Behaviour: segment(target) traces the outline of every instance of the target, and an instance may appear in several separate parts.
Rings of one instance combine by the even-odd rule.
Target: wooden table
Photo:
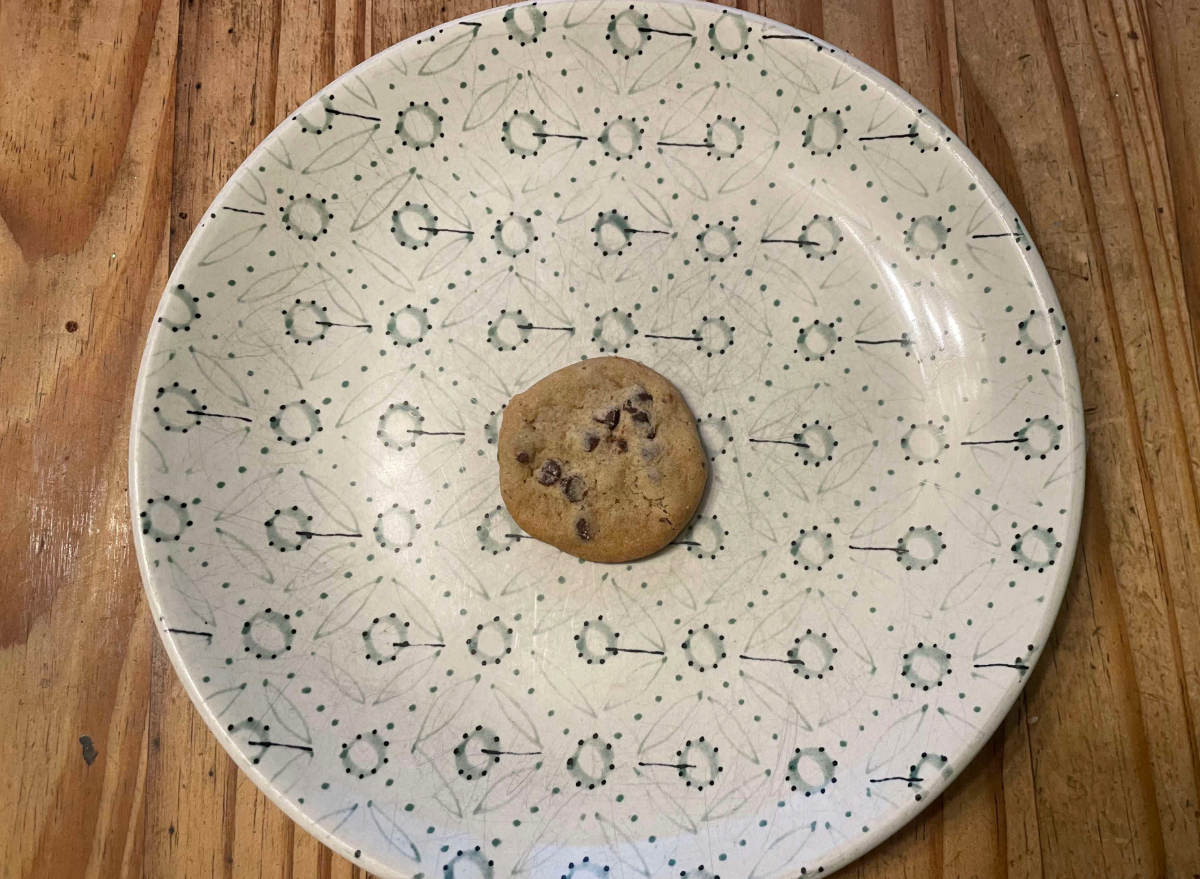
[[[169,270],[221,182],[286,114],[336,75],[408,35],[479,8],[481,0],[8,0],[0,5],[0,510],[0,877],[360,877],[364,874],[301,832],[242,775],[205,728],[166,659],[150,621],[131,546],[126,463],[131,397],[144,339]],[[1200,755],[1194,702],[1200,701],[1200,385],[1200,8],[1194,0],[739,0],[737,6],[793,24],[845,48],[897,81],[949,123],[996,177],[1030,227],[1057,286],[1079,357],[1089,443],[1086,512],[1069,589],[1045,656],[1004,725],[960,778],[914,822],[842,874],[867,877],[1190,877],[1200,874]]]

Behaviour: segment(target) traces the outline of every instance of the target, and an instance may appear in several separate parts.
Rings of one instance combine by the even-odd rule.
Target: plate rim
[[[143,455],[141,438],[152,356],[159,346],[166,325],[152,319],[139,363],[130,416],[127,481],[131,533],[141,582],[159,639],[196,712],[240,771],[296,824],[323,844],[383,879],[412,879],[412,875],[356,850],[334,832],[321,827],[257,768],[211,712],[180,651],[178,643],[160,624],[162,608],[139,530],[138,513],[143,501],[136,468]],[[1078,459],[1069,488],[1075,504],[1068,510],[1062,556],[1071,558],[1071,565],[1058,568],[1046,599],[1046,610],[1035,633],[1037,643],[1047,644],[1059,613],[1073,571],[1085,500],[1087,443],[1078,366],[1068,326],[1058,347],[1067,398],[1069,432],[1080,440],[1067,454]],[[287,114],[247,155],[225,181],[203,213],[208,214],[236,188],[247,167],[274,143],[297,114],[319,104],[321,94],[385,63],[387,55],[415,45],[450,26],[483,16],[492,17],[523,6],[561,6],[586,1],[600,5],[605,0],[527,0],[478,10],[435,25],[383,49],[336,77]],[[716,14],[733,12],[756,24],[769,26],[810,41],[833,54],[860,76],[884,90],[900,106],[944,122],[899,84],[845,50],[800,29],[759,14],[702,0],[633,0],[644,6],[685,6]],[[909,800],[872,826],[869,832],[833,850],[823,869],[829,875],[881,845],[922,812],[962,775],[961,770],[919,801]],[[1017,211],[986,167],[954,131],[944,147],[983,191],[1006,231],[1015,232],[1011,219]],[[1045,651],[1032,657],[1029,672],[1005,692],[979,726],[979,731],[960,752],[964,771],[992,737],[1025,688]],[[1035,298],[1044,306],[1063,307],[1031,233],[1030,249],[1017,253],[1030,275]],[[159,314],[199,246],[201,224],[194,228],[171,270],[153,314]]]

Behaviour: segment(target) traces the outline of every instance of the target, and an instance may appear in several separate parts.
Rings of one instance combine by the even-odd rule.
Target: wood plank
[[[265,3],[247,3],[236,0],[184,4],[181,10],[177,83],[171,258],[173,265],[204,211],[225,181],[274,126],[276,115],[277,60],[283,15],[280,1]]]
[[[1077,347],[1085,406],[1098,414],[1089,422],[1090,455],[1083,570],[1077,568],[1055,632],[1056,649],[1036,671],[1025,696],[1030,712],[1043,718],[1031,732],[1044,863],[1048,875],[1084,874],[1098,869],[1153,872],[1165,863],[1153,783],[1195,792],[1190,761],[1163,757],[1188,751],[1185,714],[1177,693],[1164,704],[1140,698],[1133,675],[1138,659],[1122,632],[1137,625],[1139,650],[1156,646],[1155,666],[1171,654],[1169,626],[1162,611],[1172,587],[1171,572],[1158,563],[1152,536],[1161,525],[1146,473],[1138,412],[1158,389],[1131,382],[1130,348],[1123,339],[1114,281],[1093,187],[1108,182],[1090,168],[1086,153],[1103,131],[1088,127],[1088,139],[1080,136],[1080,118],[1091,106],[1076,108],[1054,18],[1064,7],[1018,3],[957,15],[956,26],[964,82],[970,78],[997,126],[975,139],[967,107],[968,143],[1027,204],[1024,213],[1057,284]],[[1085,778],[1094,795],[1072,799],[1049,785],[1077,784]],[[1073,687],[1096,687],[1094,667],[1104,673],[1103,686],[1087,699],[1075,695]],[[1138,223],[1136,210],[1124,205],[1125,235]],[[1105,623],[1089,626],[1084,618],[1104,610]],[[1093,651],[1092,663],[1059,661]],[[1056,102],[1037,99],[1051,84],[1056,92]],[[1086,750],[1068,738],[1082,732],[1088,743]],[[1059,680],[1043,697],[1041,681]],[[988,77],[967,76],[973,71],[988,71]],[[1186,524],[1185,507],[1174,507]],[[1112,565],[1092,563],[1098,555]]]
[[[1175,293],[1184,300],[1176,309],[1188,323],[1193,352],[1200,348],[1200,155],[1195,148],[1200,132],[1200,27],[1200,5],[1181,3],[1148,3],[1140,6],[1136,20],[1127,33],[1139,36],[1153,66],[1154,95],[1161,118],[1163,148],[1169,173],[1170,200],[1156,207],[1159,223],[1176,228],[1183,288]],[[1186,670],[1185,683],[1194,718],[1200,699],[1193,663],[1189,660]],[[1200,461],[1197,445],[1200,440],[1200,432],[1192,426],[1188,429],[1190,451],[1194,471]],[[1181,646],[1185,653],[1196,648],[1194,636],[1181,637]],[[1195,589],[1199,588],[1193,579],[1192,594],[1182,596],[1184,602],[1196,605]],[[1200,368],[1200,359],[1193,354],[1193,368]],[[1193,749],[1198,733],[1193,724]]]
[[[1002,726],[942,796],[942,857],[936,869],[947,879],[958,878],[988,879],[1005,876],[1007,852],[1007,821],[1003,769],[1005,754],[1005,726]]]
[[[372,0],[372,28],[371,37],[372,55],[402,40],[428,29],[484,9],[504,5],[502,0],[428,0]]]
[[[336,857],[331,850],[322,845],[311,835],[298,828],[293,834],[292,865],[291,879],[330,879],[333,859]]]
[[[372,18],[369,11],[370,0],[344,0],[336,5],[334,17],[335,35],[334,39],[335,73],[340,75],[365,60],[373,54],[370,49],[372,42],[370,27]]]
[[[144,333],[165,278],[174,60],[174,7],[149,0],[115,9],[76,7],[69,12],[34,4],[0,6],[0,50],[7,66],[0,101],[7,123],[0,147],[0,354],[4,372],[0,434],[0,488],[7,502],[0,548],[0,681],[0,820],[7,829],[0,839],[0,875],[114,876],[141,873],[146,708],[153,632],[132,553],[126,490],[127,417]]]
[[[830,3],[825,6],[823,15],[824,37],[827,41],[860,59],[894,81],[900,79],[895,13],[892,0],[864,0],[858,3]]]
[[[1200,8],[1193,3],[1144,3],[1138,16],[1143,27],[1130,29],[1149,39],[1149,51],[1153,62],[1158,108],[1161,114],[1172,188],[1174,219],[1178,233],[1179,246],[1194,347],[1200,349],[1200,155],[1194,147],[1200,140],[1200,44]],[[1163,204],[1164,214],[1170,208]]]
[[[960,113],[954,80],[958,72],[951,63],[952,52],[951,37],[947,24],[944,0],[894,0],[894,29],[896,44],[898,83],[954,130],[960,132]]]
[[[281,8],[274,103],[275,112],[273,122],[278,125],[307,100],[345,70],[337,69],[336,35],[339,9],[351,5],[331,0],[292,0]]]
[[[1185,283],[1184,295],[1188,306],[1194,349],[1200,349],[1200,157],[1194,147],[1200,132],[1200,25],[1200,7],[1193,3],[1140,3],[1137,8],[1137,23],[1128,31],[1145,39],[1143,46],[1152,65],[1157,109],[1162,121],[1164,145],[1168,163],[1173,204],[1160,206],[1164,214],[1173,209],[1173,223],[1177,232],[1180,262]]]
[[[1200,400],[1174,226],[1158,208],[1171,204],[1161,121],[1138,13],[1121,2],[1080,2],[1047,6],[1080,127],[1089,133],[1080,143],[1112,291],[1111,310],[1123,343],[1127,385],[1135,400],[1134,438],[1161,592],[1150,597],[1130,591],[1122,592],[1148,741],[1169,873],[1183,873],[1200,861],[1200,825],[1194,808],[1200,788],[1200,754],[1197,750],[1195,712],[1187,683],[1200,694],[1200,609],[1195,601],[1200,584],[1200,509],[1191,457],[1200,438]]]
[[[918,816],[885,842],[875,848],[845,869],[845,875],[861,879],[925,879],[942,873],[943,853],[943,798],[939,797]]]
[[[1029,724],[1027,731],[1036,797],[1033,803],[1045,876],[1084,876],[1097,874],[1163,875],[1163,849],[1154,798],[1145,725],[1139,705],[1129,640],[1103,507],[1106,502],[1093,458],[1090,463],[1081,542],[1069,587],[1043,661],[1035,669],[1023,695]],[[1031,864],[1034,854],[1027,850],[1018,859]],[[1111,444],[1112,436],[1093,444]]]
[[[235,876],[252,876],[264,879],[292,879],[295,825],[247,776],[237,771],[233,813],[234,819],[231,840]]]
[[[995,874],[1010,879],[1032,879],[1043,876],[1036,793],[1034,783],[1032,757],[1029,742],[1029,725],[1041,719],[1036,716],[1029,718],[1025,694],[1024,692],[1006,718],[1002,731],[997,735],[1002,737],[1002,787],[1004,823],[1005,868]]]

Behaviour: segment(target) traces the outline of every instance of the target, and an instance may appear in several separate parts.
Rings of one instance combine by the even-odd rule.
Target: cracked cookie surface
[[[514,396],[504,411],[498,444],[501,496],[515,522],[531,536],[581,558],[601,562],[624,562],[647,556],[671,542],[689,522],[699,504],[709,472],[692,412],[673,384],[650,368],[629,359],[610,357],[582,361],[548,375],[521,394]]]

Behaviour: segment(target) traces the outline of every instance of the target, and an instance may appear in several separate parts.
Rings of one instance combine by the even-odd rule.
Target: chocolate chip
[[[548,459],[542,465],[537,474],[537,481],[544,486],[551,486],[558,482],[562,472],[562,468],[560,463],[553,459]]]
[[[640,411],[637,407],[634,406],[630,400],[626,400],[623,404],[622,408],[627,412],[632,413],[636,413]]]
[[[620,419],[620,409],[613,408],[608,410],[600,415],[593,415],[593,420],[604,424],[610,431],[616,428]]]
[[[563,493],[571,503],[578,503],[582,501],[587,494],[586,485],[584,478],[578,475],[573,475],[564,479],[561,485]]]
[[[599,437],[594,434],[589,434],[584,435],[583,442],[583,447],[586,452],[591,452],[596,448],[599,443]]]
[[[637,411],[632,416],[632,420],[638,423],[647,424],[649,423],[649,416],[646,412]]]
[[[529,459],[529,455],[526,451],[521,451],[516,454],[516,458],[517,462],[523,464],[528,463]]]
[[[623,454],[627,452],[627,441],[622,438],[618,438],[616,442],[618,453]]]
[[[641,402],[648,402],[653,400],[652,395],[645,391],[641,391],[636,395],[636,399]]]
[[[586,541],[592,539],[592,533],[590,525],[585,518],[580,518],[575,521],[575,529],[578,536],[581,540]]]
[[[657,431],[656,427],[652,427],[646,437],[651,440],[656,439]]]

